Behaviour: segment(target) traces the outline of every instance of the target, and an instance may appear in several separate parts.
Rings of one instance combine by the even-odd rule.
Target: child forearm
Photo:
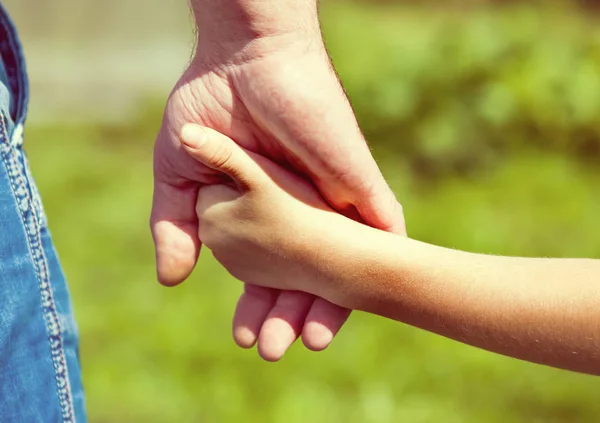
[[[369,237],[361,236],[364,241],[356,252],[353,272],[343,271],[343,286],[338,289],[342,305],[381,315],[478,347],[498,353],[530,361],[586,373],[600,374],[600,260],[510,258],[474,254],[442,248],[378,232]]]
[[[359,309],[391,318],[481,348],[522,359],[577,371],[600,375],[600,261],[514,258],[472,254],[434,246],[376,230],[353,221],[332,211],[310,184],[261,157],[243,150],[232,141],[222,137],[211,137],[206,133],[199,144],[185,145],[192,156],[212,168],[223,171],[235,182],[235,186],[218,185],[201,188],[198,194],[199,237],[231,274],[240,280],[271,288],[308,292],[349,309]]]

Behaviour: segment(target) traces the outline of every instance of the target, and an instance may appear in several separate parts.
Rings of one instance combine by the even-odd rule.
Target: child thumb
[[[184,148],[194,159],[212,169],[223,173],[229,176],[235,183],[244,187],[248,187],[257,182],[264,173],[260,167],[250,156],[247,151],[238,145],[230,138],[212,129],[194,124],[187,124],[182,128],[181,137],[181,141]]]

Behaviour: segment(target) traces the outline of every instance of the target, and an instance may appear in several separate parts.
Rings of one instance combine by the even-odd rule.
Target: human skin
[[[202,241],[198,236],[198,220],[194,209],[198,188],[223,181],[220,174],[190,158],[181,148],[179,136],[185,123],[196,123],[223,133],[248,150],[261,154],[312,181],[332,208],[376,228],[402,234],[405,230],[402,211],[373,159],[327,54],[322,40],[315,0],[193,0],[191,4],[197,26],[197,45],[194,57],[168,99],[161,128],[155,144],[154,167],[154,195],[151,219],[151,227],[156,249],[158,281],[168,286],[178,285],[188,277],[196,264]],[[258,341],[259,352],[267,360],[279,359],[300,334],[306,346],[314,351],[326,348],[351,312],[318,297],[302,293],[247,285],[237,307],[234,319],[234,338],[241,347],[251,347]]]
[[[504,257],[476,254],[439,247],[371,228],[336,213],[324,202],[312,185],[264,158],[241,148],[225,136],[206,128],[190,125],[183,129],[182,140],[190,156],[229,177],[229,182],[202,188],[198,195],[197,212],[200,218],[200,235],[217,260],[236,278],[269,288],[303,291],[322,298],[342,307],[369,312],[421,328],[464,343],[516,358],[564,369],[600,375],[600,260],[582,259],[549,259]]]

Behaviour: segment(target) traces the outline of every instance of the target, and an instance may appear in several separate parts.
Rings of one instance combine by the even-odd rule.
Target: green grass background
[[[490,354],[396,323],[356,312],[327,352],[311,353],[296,345],[280,364],[264,364],[255,352],[236,348],[230,334],[230,320],[241,285],[225,274],[205,250],[193,278],[179,288],[165,289],[155,282],[152,245],[148,225],[152,186],[151,147],[160,121],[160,101],[141,102],[139,116],[125,124],[73,123],[66,120],[30,126],[27,132],[28,153],[70,285],[81,334],[81,353],[90,422],[415,422],[600,422],[600,379],[545,368]],[[378,160],[405,208],[410,236],[429,242],[484,253],[536,256],[600,256],[600,33],[595,16],[564,4],[449,9],[441,6],[372,5],[336,3],[323,6],[323,20],[328,46]]]

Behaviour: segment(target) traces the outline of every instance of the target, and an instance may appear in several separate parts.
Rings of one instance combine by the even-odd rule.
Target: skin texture
[[[487,350],[528,361],[600,376],[600,261],[585,259],[540,259],[490,256],[446,249],[374,229],[335,213],[310,184],[263,157],[243,149],[223,135],[206,128],[190,125],[183,128],[182,139],[189,156],[229,178],[225,184],[202,187],[199,192],[196,210],[200,218],[199,234],[219,262],[236,278],[271,289],[297,290],[321,297],[342,307],[366,311],[405,323]]]
[[[155,144],[154,169],[154,192],[151,227],[156,249],[158,281],[168,286],[178,285],[188,277],[196,264],[203,238],[198,236],[199,221],[194,209],[198,191],[201,187],[222,182],[224,175],[190,158],[181,147],[179,136],[185,123],[195,123],[221,132],[246,149],[260,154],[313,182],[329,205],[339,212],[378,228],[397,233],[406,233],[402,211],[374,161],[357,124],[352,110],[330,62],[321,37],[315,0],[195,0],[192,5],[198,28],[197,48],[193,59],[169,97],[160,131]],[[318,350],[326,348],[351,312],[319,297],[288,290],[268,289],[250,283],[240,299],[234,318],[234,338],[240,346],[248,348],[258,342],[259,353],[267,360],[278,360],[301,333],[307,348]]]

